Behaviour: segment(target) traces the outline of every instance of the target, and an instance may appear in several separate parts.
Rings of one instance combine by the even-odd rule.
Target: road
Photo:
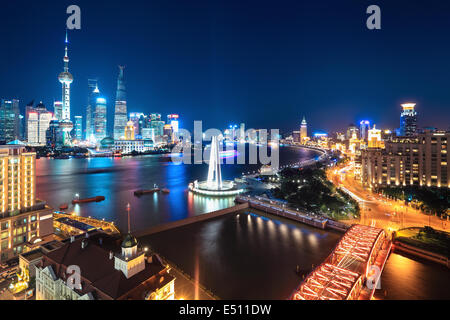
[[[361,215],[360,219],[346,220],[342,222],[353,223],[358,223],[383,228],[389,231],[394,231],[402,228],[430,226],[435,229],[449,231],[450,229],[450,221],[445,220],[433,215],[427,215],[411,207],[406,205],[401,201],[391,200],[363,188],[360,182],[355,179],[352,169],[350,166],[343,168],[334,168],[327,171],[328,178],[336,185],[341,187],[345,190],[349,191],[353,198],[359,201],[361,210]]]

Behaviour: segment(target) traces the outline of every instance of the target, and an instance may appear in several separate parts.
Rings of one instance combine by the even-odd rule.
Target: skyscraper
[[[63,118],[62,117],[63,102],[61,101],[54,101],[53,107],[54,109],[54,116],[58,121],[62,121]]]
[[[400,119],[400,123],[399,134],[402,136],[412,136],[416,134],[417,126],[417,113],[415,110],[415,103],[406,103],[401,105],[402,107],[402,111]]]
[[[35,107],[29,104],[26,108],[27,130],[27,138],[28,144],[33,145],[46,145],[46,132],[53,117],[52,113],[46,109],[45,105],[41,102]]]
[[[125,140],[135,140],[135,127],[133,121],[129,120],[131,121],[128,121],[127,126],[125,128]]]
[[[135,134],[137,137],[137,135],[141,135],[141,130],[142,128],[141,123],[143,123],[144,116],[146,116],[142,113],[135,112],[131,112],[129,116],[129,120],[133,122]],[[125,133],[126,132],[124,132],[123,137]]]
[[[304,143],[304,141],[307,137],[307,123],[305,119],[305,117],[303,117],[300,128],[300,143]]]
[[[118,140],[124,137],[125,129],[127,122],[127,111],[126,94],[123,70],[124,72],[124,66],[119,66],[119,74],[117,82],[117,87],[115,107],[114,122],[114,139]]]
[[[107,110],[106,99],[99,96],[96,100],[96,104],[94,118],[94,127],[95,133],[94,133],[96,141],[99,143],[102,139],[106,137],[107,133]]]
[[[360,123],[360,139],[363,140],[367,140],[368,138],[368,131],[370,128],[370,122],[367,120],[362,120]]]
[[[7,100],[9,99],[2,99],[0,106],[0,143],[2,142],[7,143],[14,140],[19,139],[20,135],[20,130],[19,107],[19,100],[15,99]]]
[[[69,69],[68,65],[69,61],[68,52],[68,42],[67,31],[66,29],[65,48],[65,55],[63,59],[64,63],[64,71],[58,75],[58,79],[62,85],[62,104],[63,102],[62,111],[62,118],[60,121],[60,126],[63,132],[64,136],[64,145],[70,145],[70,133],[73,128],[73,125],[70,119],[70,85],[73,81],[73,75],[67,70]]]
[[[96,97],[97,99],[99,93],[97,80],[95,79],[88,79],[88,102],[86,110],[86,140],[90,140],[92,137],[94,133],[94,114],[96,103]]]
[[[38,238],[42,238],[53,233],[53,216],[51,208],[48,207],[45,202],[36,199],[36,176],[35,172],[36,164],[35,158],[36,154],[31,152],[26,152],[24,145],[8,145],[6,146],[0,146],[0,181],[2,181],[2,188],[0,188],[0,227],[1,231],[0,246],[0,262],[3,262],[25,251],[28,245]]]
[[[46,145],[49,147],[56,147],[61,146],[63,141],[62,132],[59,127],[59,121],[55,118],[50,121],[48,131],[47,129],[46,136]]]
[[[75,116],[74,131],[74,135],[75,139],[79,142],[82,141],[83,137],[82,139],[82,116]]]

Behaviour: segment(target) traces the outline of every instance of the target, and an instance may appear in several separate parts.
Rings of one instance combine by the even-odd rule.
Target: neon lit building
[[[167,117],[167,123],[171,125],[174,133],[178,133],[179,127],[179,115],[177,114],[169,114]]]
[[[367,140],[368,138],[368,132],[370,128],[370,122],[367,120],[362,120],[360,123],[360,139],[363,140]]]
[[[83,136],[82,133],[83,133],[82,126],[82,116],[75,116],[74,131],[74,135],[75,139],[79,142],[82,141]]]
[[[114,139],[120,139],[124,137],[125,129],[126,124],[127,126],[127,111],[126,92],[124,78],[124,66],[119,66],[119,74],[117,82],[117,87],[115,107],[114,122]]]
[[[8,100],[2,98],[0,106],[0,141],[7,143],[11,141],[16,140],[20,138],[20,129],[19,106],[19,100],[15,99]]]
[[[450,157],[448,151],[448,142],[450,139],[450,132],[440,131],[427,131],[412,137],[397,137],[385,142],[385,149],[371,148],[362,151],[362,160],[361,179],[363,184],[370,187],[387,186],[391,185],[398,186],[414,185],[419,186],[450,188],[450,168],[448,165],[450,161]]]
[[[0,146],[0,179],[3,183],[0,188],[0,261],[2,262],[14,257],[23,252],[27,251],[27,244],[32,243],[39,238],[49,235],[53,233],[53,222],[51,209],[43,202],[36,198],[35,163],[35,153],[26,152],[24,145],[7,145],[5,146]]]
[[[46,145],[46,132],[53,117],[52,113],[46,109],[41,101],[36,107],[30,106],[30,105],[26,107],[27,127],[27,141],[29,145]]]
[[[417,113],[415,110],[416,103],[406,103],[401,105],[402,107],[402,112],[400,118],[400,126],[399,130],[400,136],[412,136],[416,134],[417,126]]]
[[[305,119],[305,117],[303,117],[300,128],[300,141],[301,143],[305,143],[306,138],[308,137],[307,132],[307,123]]]
[[[73,129],[73,125],[70,119],[70,85],[73,81],[73,77],[69,71],[68,62],[69,64],[68,49],[68,41],[67,32],[66,30],[65,47],[65,55],[63,59],[64,63],[64,71],[58,75],[58,79],[62,85],[62,104],[63,102],[62,110],[62,114],[60,122],[60,127],[63,132],[63,141],[64,145],[70,145],[71,141],[70,133]]]
[[[54,116],[58,121],[62,121],[62,116],[63,102],[61,101],[54,101],[53,106],[54,112]]]
[[[381,130],[377,129],[376,128],[374,124],[373,128],[368,130],[368,147],[371,148],[384,148],[384,144],[382,139],[381,136]]]
[[[135,127],[133,121],[131,121],[131,120],[127,122],[127,126],[125,128],[125,140],[135,140]]]
[[[99,96],[96,100],[96,104],[94,118],[94,133],[95,139],[98,143],[99,142],[104,138],[106,137],[107,133],[107,110],[106,99]]]
[[[96,103],[96,99],[97,99],[99,95],[98,84],[96,79],[88,79],[88,102],[86,110],[86,140],[93,140],[94,132],[94,115]]]

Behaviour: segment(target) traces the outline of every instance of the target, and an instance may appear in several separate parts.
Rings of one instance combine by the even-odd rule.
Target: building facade
[[[96,103],[96,99],[98,98],[99,92],[98,87],[98,83],[96,79],[88,79],[88,101],[86,111],[86,134],[85,136],[86,140],[93,140],[94,134],[94,115]]]
[[[440,131],[428,131],[413,137],[397,137],[389,141],[385,141],[385,148],[369,148],[362,151],[362,162],[361,175],[362,183],[366,186],[372,187],[397,186],[405,186],[409,185],[448,188],[450,187],[450,170],[448,165],[450,160],[448,150],[448,141],[450,137],[450,132]]]
[[[53,233],[53,215],[51,209],[42,201],[36,199],[35,162],[35,153],[27,152],[24,146],[16,145],[0,146],[0,193],[0,259],[2,262],[14,257],[27,250],[27,244],[32,244],[38,239],[40,239]]]
[[[117,88],[115,105],[114,124],[114,139],[119,139],[123,138],[126,124],[128,120],[127,117],[127,111],[126,92],[124,78],[124,66],[119,66],[119,74],[117,82]]]
[[[399,135],[408,137],[413,136],[416,134],[417,128],[417,113],[415,110],[415,103],[406,103],[401,105],[402,107],[402,112],[400,118],[400,122]]]
[[[175,295],[174,286],[175,278],[168,273],[169,269],[157,255],[152,254],[148,255],[139,247],[136,239],[130,234],[126,235],[120,246],[118,252],[115,239],[101,232],[96,232],[79,237],[74,237],[62,247],[43,255],[41,264],[36,267],[36,300],[173,300]],[[67,275],[73,273],[67,269],[74,265],[79,267],[79,277],[75,281]]]
[[[130,120],[130,121],[127,122],[127,126],[125,128],[125,135],[124,139],[127,140],[135,140],[135,129],[134,122]]]
[[[153,140],[148,139],[142,140],[143,139],[137,140],[126,140],[122,139],[120,140],[114,140],[114,150],[122,152],[123,154],[127,154],[133,152],[133,151],[138,152],[143,152],[152,151],[154,148],[154,144]]]
[[[307,131],[307,123],[305,119],[305,117],[303,117],[300,128],[300,143],[304,143],[308,136]]]
[[[75,116],[74,119],[75,119],[74,124],[74,138],[79,142],[83,140],[82,120],[82,116]]]
[[[20,139],[20,129],[19,100],[15,99],[1,99],[0,110],[0,142],[7,143],[16,140]]]
[[[37,146],[46,144],[46,137],[48,128],[53,117],[53,115],[50,111],[49,112],[41,101],[36,107],[30,106],[26,106],[27,132],[27,141],[29,145]]]
[[[104,138],[107,136],[107,110],[106,99],[101,97],[100,97],[96,99],[96,104],[94,118],[94,133],[95,139],[98,143],[99,142]]]

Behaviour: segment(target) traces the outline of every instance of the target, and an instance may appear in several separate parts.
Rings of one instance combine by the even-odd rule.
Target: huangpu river
[[[137,231],[153,226],[228,207],[234,205],[234,197],[217,198],[194,194],[188,191],[188,184],[196,180],[206,180],[208,172],[208,164],[176,164],[171,161],[170,155],[147,155],[143,156],[116,158],[82,158],[61,159],[41,158],[36,160],[36,190],[38,198],[45,201],[57,211],[62,202],[69,204],[69,208],[64,211],[83,216],[112,221],[122,230],[127,230],[127,217],[126,206],[129,202],[131,206],[131,229]],[[321,154],[314,150],[286,147],[280,147],[279,152],[280,166],[318,157]],[[222,166],[222,178],[231,180],[245,173],[252,172],[259,169],[262,165],[248,164],[226,164],[224,159]],[[105,196],[105,200],[101,202],[86,203],[72,206],[71,201],[77,193],[82,198],[97,196]],[[169,189],[170,193],[156,193],[135,197],[133,191],[140,189],[152,189],[155,183],[161,188]],[[248,161],[248,151],[246,157]]]

